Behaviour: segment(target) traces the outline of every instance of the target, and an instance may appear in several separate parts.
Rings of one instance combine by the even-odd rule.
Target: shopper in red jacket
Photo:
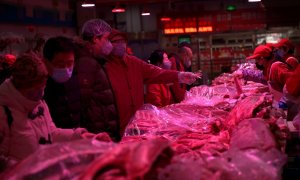
[[[252,56],[251,56],[246,59],[255,59],[257,68],[262,70],[263,72],[263,76],[269,86],[270,92],[273,94],[274,98],[273,105],[274,107],[278,107],[278,103],[279,103],[283,95],[283,88],[289,74],[292,70],[292,67],[284,61],[279,61],[279,60],[276,56],[276,51],[274,57],[273,54],[272,49],[268,46],[263,45],[259,45],[255,50]],[[281,101],[284,102],[284,100]]]
[[[281,39],[278,43],[274,45],[273,54],[274,52],[274,62],[270,67],[268,84],[269,84],[270,91],[274,96],[274,100],[273,105],[274,107],[287,108],[286,103],[285,97],[283,95],[283,89],[286,82],[291,73],[297,68],[298,64],[298,60],[294,57],[293,56],[295,47],[291,41],[287,39]]]
[[[279,42],[274,45],[275,49],[274,48],[275,60],[276,60],[280,61],[285,62],[289,65],[292,70],[296,69],[299,63],[299,62],[294,56],[294,52],[295,48],[294,44],[288,39],[284,38],[279,41]]]
[[[300,96],[300,66],[298,66],[295,70],[288,78],[286,82],[286,88],[289,93],[290,94],[294,96]]]
[[[171,104],[172,97],[171,96],[170,88],[168,84],[149,84],[148,86],[147,84],[146,98],[146,102],[156,106],[159,107],[163,107],[167,105]],[[172,64],[168,57],[167,53],[163,50],[157,49],[159,50],[155,50],[149,57],[150,63],[163,69],[171,69],[171,66]]]
[[[169,56],[170,61],[172,62],[172,66],[171,69],[183,72],[187,72],[191,71],[192,52],[191,48],[184,45],[185,46],[180,46],[178,50],[178,54],[172,53]],[[181,84],[177,82],[176,82],[170,87],[171,91],[173,100],[175,103],[179,103],[184,99],[187,88],[188,87],[184,84]]]
[[[274,64],[273,62],[270,68],[269,77],[268,85],[269,84],[270,91],[274,96],[273,106],[275,107],[279,107],[285,109],[287,108],[286,100],[284,96],[283,95],[283,89],[286,82],[291,73],[297,68],[298,64],[298,60],[294,57],[293,56],[295,47],[294,46],[290,40],[286,39],[281,39],[278,43],[274,45],[274,51],[273,49],[274,55]]]
[[[106,70],[117,102],[117,106],[120,120],[121,128],[121,133],[122,135],[130,119],[134,114],[144,103],[144,84],[148,84],[167,83],[177,82],[189,84],[193,83],[199,75],[193,73],[187,72],[181,72],[169,70],[165,70],[153,65],[147,63],[137,57],[126,54],[127,39],[126,34],[120,32],[120,31],[115,30],[110,34],[109,39],[113,45],[113,49],[108,59],[106,66]]]
[[[300,66],[298,66],[292,74],[287,78],[284,91],[285,92],[285,96],[287,100],[288,108],[288,115],[287,120],[293,120],[293,123],[296,128],[300,129],[300,82]]]

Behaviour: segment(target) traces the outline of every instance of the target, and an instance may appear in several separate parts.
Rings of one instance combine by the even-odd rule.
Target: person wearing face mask
[[[287,79],[286,82],[284,89],[284,94],[287,100],[288,108],[287,115],[287,119],[288,121],[292,121],[294,126],[296,127],[296,129],[300,130],[300,82],[300,66],[298,66],[290,75]],[[300,132],[299,135],[300,137]]]
[[[29,53],[31,54],[24,54],[18,57],[11,70],[12,74],[11,77],[1,84],[0,89],[0,153],[0,162],[4,161],[6,166],[9,166],[27,157],[36,151],[40,147],[44,145],[59,142],[81,139],[86,130],[82,128],[72,129],[63,129],[57,128],[53,122],[47,105],[44,100],[42,100],[47,79],[48,79],[48,73],[43,60],[35,54]]]
[[[146,103],[149,103],[158,107],[163,107],[171,104],[172,98],[169,85],[167,84],[148,84],[146,90]],[[158,49],[151,53],[150,58],[149,56],[150,63],[163,69],[171,69],[172,64],[168,57],[167,53],[163,50]]]
[[[294,44],[288,39],[284,38],[279,41],[279,42],[274,45],[274,56],[275,60],[277,60],[286,63],[289,67],[290,65],[290,69],[295,70],[297,67],[299,63],[299,62],[294,56],[294,52],[295,48]]]
[[[120,141],[121,137],[119,133],[120,126],[116,100],[112,89],[110,81],[104,68],[106,65],[107,57],[113,49],[112,44],[108,39],[112,29],[106,22],[100,19],[92,19],[85,22],[82,28],[81,36],[83,41],[79,40],[75,43],[77,48],[75,55],[75,61],[74,70],[77,74],[80,90],[81,108],[81,116],[80,127],[86,127],[90,132],[94,133],[107,132],[114,141]]]
[[[192,58],[193,56],[192,49],[188,47],[182,47],[179,51],[179,53],[182,58],[184,66],[184,68],[186,72],[191,72]]]
[[[44,99],[48,105],[51,115],[56,126],[60,128],[73,128],[84,127],[82,123],[83,119],[81,119],[82,115],[81,111],[80,92],[80,88],[76,70],[74,69],[75,49],[75,45],[73,40],[69,38],[61,36],[57,36],[48,39],[45,44],[43,50],[43,56],[49,73],[49,77],[47,81],[45,92]]]
[[[272,49],[269,47],[265,45],[260,45],[255,48],[253,54],[245,59],[249,60],[255,60],[255,64],[257,69],[240,69],[234,72],[233,75],[237,77],[242,78],[247,81],[251,81],[261,83],[267,85],[267,82],[269,78],[269,73],[271,65],[274,61],[273,58]]]
[[[259,45],[255,50],[252,56],[246,58],[249,59],[255,59],[257,70],[249,69],[242,69],[235,72],[234,71],[234,75],[240,77],[244,78],[244,80],[257,82],[265,84],[269,86],[269,89],[271,93],[272,93],[274,97],[273,102],[273,107],[279,108],[279,103],[283,95],[283,89],[285,82],[291,71],[290,67],[286,63],[279,61],[274,58],[272,50],[270,47],[263,45]],[[284,100],[282,100],[282,103],[284,103]]]
[[[171,69],[183,72],[191,72],[191,68],[192,52],[191,48],[188,43],[182,43],[179,45],[178,54],[174,53],[171,53],[169,56],[169,60],[171,61],[172,65]],[[185,84],[181,84],[177,82],[176,82],[170,87],[171,91],[173,100],[175,103],[179,103],[184,99],[186,91],[187,90],[190,88]]]
[[[294,49],[294,45],[287,39],[281,39],[278,43],[274,45],[274,58],[275,62],[272,64],[270,68],[269,79],[268,83],[270,91],[274,96],[273,103],[273,107],[285,109],[288,109],[287,100],[283,93],[284,85],[285,85],[287,80],[292,73],[297,67],[298,65],[298,61],[294,56],[293,58]]]
[[[170,83],[177,82],[189,84],[194,83],[193,82],[200,76],[189,72],[181,72],[170,70],[166,70],[156,66],[147,63],[137,57],[126,54],[127,38],[125,34],[117,30],[113,30],[109,37],[109,38],[112,43],[114,48],[109,56],[106,66],[106,70],[116,99],[120,121],[120,131],[122,135],[130,119],[134,114],[144,103],[144,84],[153,84]]]

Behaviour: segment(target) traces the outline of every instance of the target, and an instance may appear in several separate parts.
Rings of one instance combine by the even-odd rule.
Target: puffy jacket
[[[43,137],[46,141],[51,139],[52,142],[67,141],[74,139],[79,139],[81,135],[70,129],[63,129],[57,128],[52,121],[47,105],[43,100],[37,101],[32,101],[23,96],[14,86],[8,78],[0,87],[0,134],[1,138],[0,147],[0,154],[10,158],[14,160],[21,160],[33,153],[41,146],[39,142]],[[10,126],[7,119],[8,117],[4,110],[3,106],[7,106],[10,111],[13,120]],[[39,109],[43,109],[43,113],[33,119],[29,118],[28,114],[32,112],[34,113],[38,111]]]
[[[84,119],[83,126],[87,128],[87,130],[93,133],[107,132],[113,140],[120,141],[119,127],[120,128],[118,113],[114,96],[110,82],[102,64],[105,61],[102,59],[96,59],[91,55],[87,49],[83,49],[78,56],[74,67],[77,72],[78,79],[79,81],[82,111],[83,119]]]
[[[72,128],[83,127],[83,121],[81,114],[80,90],[79,83],[77,77],[77,72],[73,71],[72,77],[68,81],[64,83],[58,83],[50,77],[47,82],[45,90],[44,99],[48,106],[53,120],[56,126],[60,128]]]

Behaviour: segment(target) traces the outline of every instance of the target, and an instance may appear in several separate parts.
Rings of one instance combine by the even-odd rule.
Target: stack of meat
[[[137,112],[131,122],[126,129],[125,136],[128,139],[126,136],[162,136],[172,141],[176,140],[178,137],[183,135],[187,133],[210,134],[214,134],[219,133],[224,123],[226,116],[228,116],[228,112],[218,108],[214,107],[202,107],[198,105],[180,104],[175,104],[158,110],[156,107],[148,108],[152,105],[146,105],[148,110],[141,110]]]
[[[162,170],[159,174],[159,179],[183,179],[190,177],[189,179],[207,179],[211,178],[220,179],[247,179],[253,178],[260,179],[276,179],[280,178],[281,169],[286,160],[285,155],[280,150],[284,149],[284,144],[282,144],[282,140],[287,137],[286,128],[283,123],[279,124],[285,115],[279,111],[271,108],[272,100],[272,96],[266,92],[269,88],[258,83],[249,82],[245,85],[240,81],[242,94],[238,93],[236,82],[229,83],[229,78],[226,78],[227,84],[219,85],[209,87],[205,86],[194,87],[187,95],[185,99],[182,103],[173,105],[160,109],[147,105],[142,109],[136,113],[128,127],[124,138],[124,142],[144,140],[155,137],[163,137],[167,139],[171,142],[171,146],[175,153],[171,164]],[[185,169],[192,166],[189,171]],[[192,170],[198,169],[196,172]]]
[[[40,179],[48,178],[64,179],[68,178],[77,179],[158,179],[162,180],[205,179],[280,179],[281,169],[287,159],[282,150],[284,146],[284,141],[287,136],[286,127],[284,123],[284,113],[271,108],[272,98],[267,92],[267,87],[260,84],[239,82],[230,75],[226,75],[226,78],[218,78],[219,85],[193,87],[183,102],[160,108],[147,104],[136,113],[127,127],[124,136],[120,144],[97,142],[93,147],[83,142],[81,146],[86,146],[85,151],[80,151],[74,146],[69,146],[68,157],[63,152],[52,160],[36,160],[35,154],[22,163],[27,167],[23,169],[19,166],[14,172],[19,171],[17,175],[11,176],[15,179],[30,178]],[[35,162],[39,167],[30,167],[27,162]],[[64,149],[62,145],[55,149]],[[77,162],[78,166],[73,165]]]

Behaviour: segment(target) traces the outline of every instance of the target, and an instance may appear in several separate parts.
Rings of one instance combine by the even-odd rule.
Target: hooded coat
[[[67,141],[81,138],[79,133],[71,129],[64,129],[56,128],[53,122],[49,112],[47,104],[43,100],[37,101],[32,101],[25,97],[15,88],[10,79],[7,79],[0,87],[0,154],[17,161],[25,158],[36,151],[41,146],[40,142],[41,138],[54,142]],[[8,125],[7,115],[4,110],[3,106],[7,106],[11,113],[12,119],[13,120],[10,126]],[[38,109],[43,109],[43,113],[33,118],[28,115],[31,113],[37,113]]]

